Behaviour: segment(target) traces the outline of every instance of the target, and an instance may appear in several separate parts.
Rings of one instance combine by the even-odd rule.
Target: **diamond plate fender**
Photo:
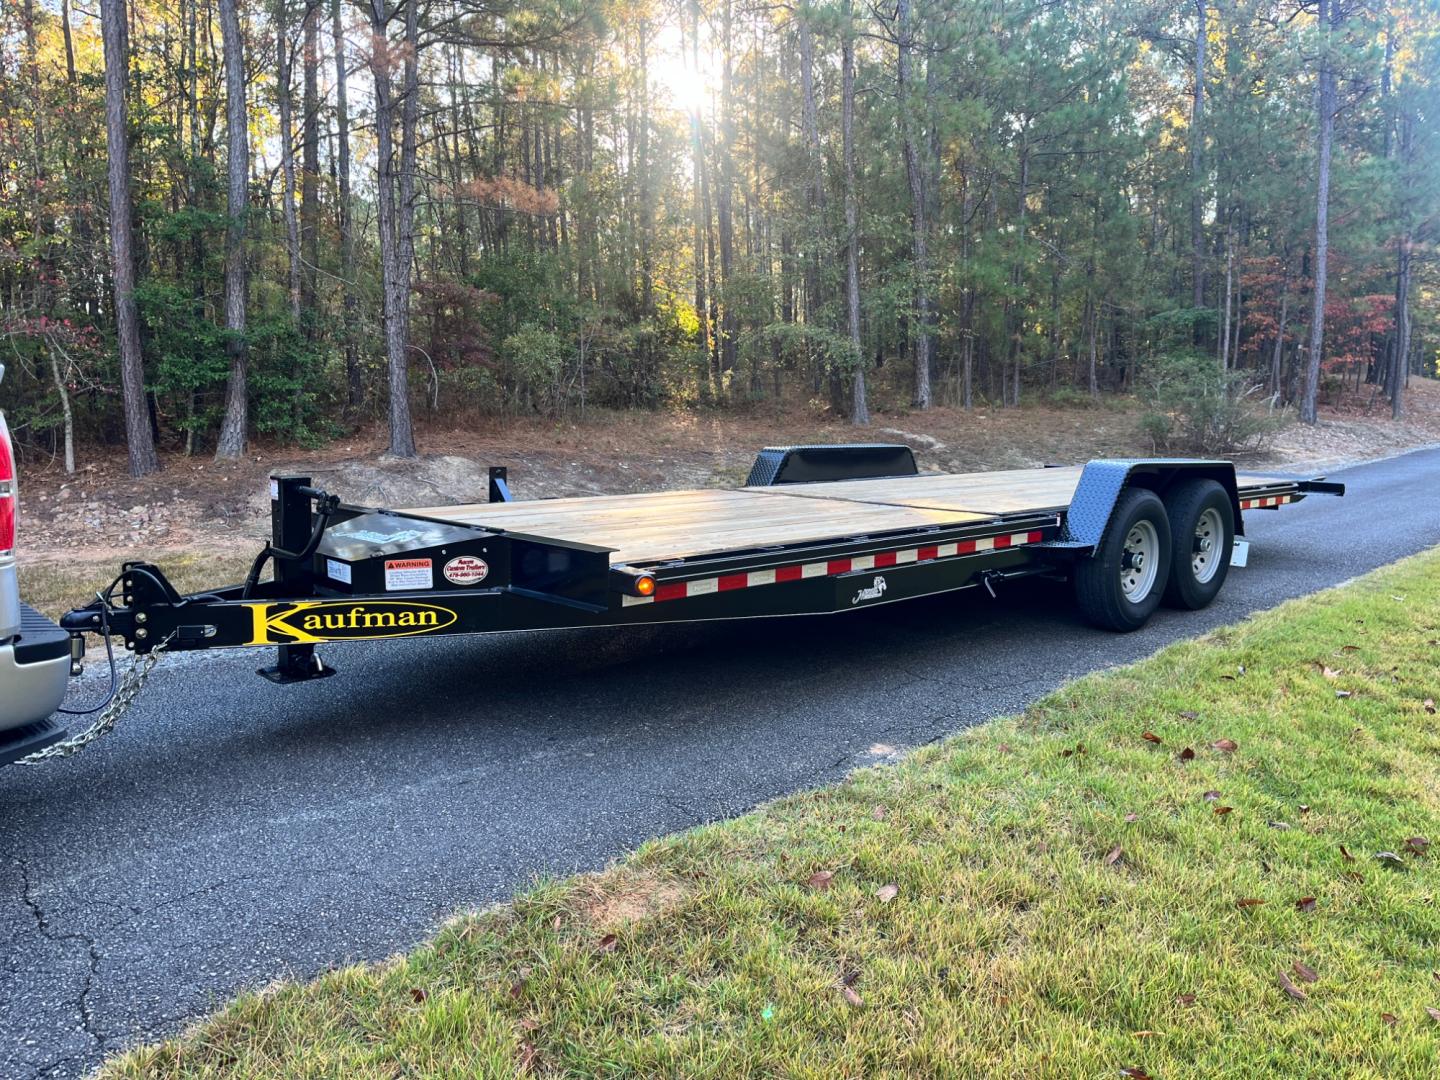
[[[1243,533],[1243,520],[1240,510],[1234,465],[1227,461],[1195,459],[1096,459],[1086,464],[1066,514],[1064,525],[1058,538],[1038,547],[1087,555],[1092,553],[1103,540],[1116,504],[1128,486],[1140,486],[1162,494],[1179,480],[1197,476],[1217,480],[1230,495],[1237,535]]]

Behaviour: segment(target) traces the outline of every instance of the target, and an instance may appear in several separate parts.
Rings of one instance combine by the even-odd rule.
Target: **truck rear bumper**
[[[21,632],[11,641],[0,646],[0,741],[14,730],[44,721],[54,713],[64,697],[70,672],[69,635],[31,607],[21,604]]]

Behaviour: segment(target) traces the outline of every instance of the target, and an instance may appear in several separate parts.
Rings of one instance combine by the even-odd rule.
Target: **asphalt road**
[[[996,603],[979,591],[832,616],[744,624],[538,634],[332,647],[325,653],[341,675],[319,683],[278,688],[252,675],[258,653],[169,658],[116,732],[77,758],[39,768],[0,770],[0,1077],[79,1076],[113,1050],[172,1033],[241,990],[355,960],[375,960],[420,941],[449,912],[506,898],[534,877],[597,868],[650,837],[734,814],[1023,706],[1070,677],[1142,657],[1166,643],[1360,574],[1440,541],[1440,449],[1338,472],[1350,494],[1246,516],[1253,544],[1249,568],[1233,572],[1217,603],[1203,613],[1162,612],[1142,632],[1120,637],[1081,626],[1063,586],[1041,582],[1010,585]]]

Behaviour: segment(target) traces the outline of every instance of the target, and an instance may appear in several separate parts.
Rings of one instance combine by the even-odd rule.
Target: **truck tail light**
[[[8,430],[2,417],[0,417],[0,555],[9,553],[15,548],[17,505],[18,499],[13,451]]]

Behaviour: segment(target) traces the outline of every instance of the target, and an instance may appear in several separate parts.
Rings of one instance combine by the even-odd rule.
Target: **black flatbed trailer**
[[[504,469],[492,469],[489,503],[394,509],[347,505],[300,476],[271,477],[272,537],[244,583],[180,596],[157,566],[133,561],[95,602],[66,614],[60,624],[78,640],[87,632],[119,635],[135,654],[243,647],[276,647],[276,662],[259,673],[279,683],[332,675],[315,648],[331,642],[843,612],[938,593],[995,585],[1012,578],[1037,574],[1073,578],[1081,611],[1091,622],[1120,632],[1141,626],[1160,602],[1197,609],[1214,598],[1234,558],[1243,562],[1244,512],[1277,509],[1316,493],[1343,495],[1343,485],[1307,478],[1238,474],[1230,462],[1182,459],[1096,460],[1083,466],[966,474],[919,474],[907,446],[867,445],[766,448],[744,488],[513,502]],[[273,580],[259,580],[265,562],[273,562]]]

